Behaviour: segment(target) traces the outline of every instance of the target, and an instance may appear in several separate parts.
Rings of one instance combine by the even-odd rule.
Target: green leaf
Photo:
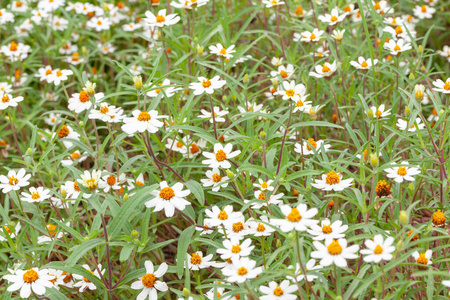
[[[178,241],[177,256],[177,274],[179,278],[181,278],[184,270],[184,262],[185,264],[187,250],[190,244],[193,235],[195,231],[195,227],[193,226],[189,226],[191,227],[186,228],[181,234]]]
[[[67,266],[73,266],[77,263],[80,258],[84,256],[86,252],[97,246],[101,245],[105,243],[105,239],[97,238],[87,241],[81,245],[77,245],[71,248],[70,250],[72,253],[67,259],[65,262]]]
[[[122,262],[128,260],[128,259],[131,255],[132,252],[135,247],[135,245],[133,244],[126,244],[122,249],[120,253],[120,261]]]
[[[202,186],[199,182],[192,180],[190,180],[184,183],[188,189],[192,192],[197,199],[200,205],[203,206],[205,205],[205,199],[204,192]]]

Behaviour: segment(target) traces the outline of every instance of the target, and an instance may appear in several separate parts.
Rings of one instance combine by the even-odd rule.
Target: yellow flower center
[[[34,191],[36,192],[32,192],[31,198],[34,200],[36,200],[40,198],[40,196],[38,192],[39,191]]]
[[[299,99],[296,103],[296,106],[299,107],[305,106],[304,105],[304,103],[300,100]]]
[[[426,5],[422,5],[421,7],[421,11],[424,13],[427,12],[427,8]]]
[[[427,264],[428,260],[429,259],[425,257],[425,253],[420,253],[418,258],[417,258],[416,262],[420,264]]]
[[[286,90],[286,95],[290,97],[294,96],[295,93],[294,90],[290,89],[288,90]]]
[[[202,81],[202,86],[205,88],[207,88],[211,86],[211,81],[208,79],[206,79]]]
[[[282,70],[280,72],[280,76],[283,78],[287,78],[288,77],[288,73],[286,71]]]
[[[241,222],[236,222],[238,223],[233,223],[232,227],[233,231],[237,233],[243,230],[244,228],[243,223]]]
[[[378,197],[389,196],[390,194],[390,187],[386,182],[385,180],[380,180],[377,184],[376,189],[376,193]]]
[[[220,54],[225,55],[226,55],[226,50],[227,49],[223,48],[220,50]]]
[[[450,81],[446,81],[443,88],[446,90],[450,90]]]
[[[260,223],[259,222],[256,230],[259,232],[263,232],[265,231],[265,227],[264,224]]]
[[[326,73],[331,71],[331,69],[327,66],[324,64],[322,69],[322,73]]]
[[[222,175],[215,173],[217,174],[213,174],[212,177],[213,182],[218,183],[220,182],[222,177],[220,176]]]
[[[340,178],[338,174],[334,171],[330,171],[327,175],[326,178],[326,182],[328,185],[332,185],[337,184],[340,182]]]
[[[361,64],[361,67],[366,68],[368,67],[368,63],[364,60]]]
[[[298,209],[294,207],[295,208],[292,208],[290,213],[285,218],[291,222],[299,222],[301,220],[302,216],[300,214]]]
[[[394,51],[400,51],[401,49],[399,45],[397,45],[394,47]]]
[[[218,150],[216,154],[215,155],[217,161],[219,162],[223,161],[227,159],[227,155],[226,154],[223,150]]]
[[[38,273],[34,270],[33,269],[29,269],[24,273],[23,278],[24,282],[30,284],[36,281],[39,277]]]
[[[434,225],[439,226],[444,225],[446,220],[446,218],[444,214],[443,214],[441,210],[437,210],[432,216],[432,221]]]
[[[148,112],[144,111],[140,112],[140,113],[137,119],[140,121],[149,121],[151,118],[150,114]]]
[[[12,233],[11,229],[7,226],[6,225],[2,227],[5,229],[8,234],[11,234]]]
[[[238,275],[243,276],[248,273],[247,269],[244,267],[242,267],[238,269]]]
[[[284,293],[282,289],[278,286],[274,289],[273,294],[276,296],[282,296]]]
[[[76,159],[78,159],[81,155],[81,154],[77,152],[73,152],[71,155],[71,158],[75,160]]]
[[[17,51],[18,47],[18,44],[13,41],[12,41],[9,48],[11,52],[12,51]]]
[[[100,109],[100,113],[104,114],[108,113],[109,110],[107,106],[101,106]]]
[[[86,91],[82,90],[79,95],[79,100],[84,103],[88,101],[89,101],[90,98],[89,97],[88,93]]]
[[[379,10],[381,8],[379,2],[376,2],[374,5],[374,9],[377,10]]]
[[[322,227],[322,231],[324,234],[328,234],[332,233],[332,230],[331,225],[323,225]]]
[[[398,175],[403,176],[407,175],[407,172],[405,167],[399,167],[397,173]]]
[[[193,253],[190,259],[191,263],[195,265],[197,265],[201,263],[202,261],[202,259],[198,253]]]
[[[223,210],[221,211],[220,211],[218,215],[218,219],[223,220],[229,219],[228,218],[228,217],[227,213]]]
[[[233,254],[234,253],[235,254],[240,253],[241,249],[240,245],[238,244],[234,245],[233,245],[231,250]]]
[[[90,283],[91,281],[88,279],[84,277],[83,276],[83,281]],[[95,276],[94,272],[90,270],[86,270],[88,271],[93,275]]]
[[[8,95],[7,94],[3,94],[2,98],[2,102],[5,103],[9,102],[9,100],[10,100]]]
[[[107,181],[108,185],[112,186],[116,183],[116,179],[115,176],[110,175],[109,177],[108,175]]]
[[[383,252],[383,248],[379,245],[377,245],[374,250],[374,253],[378,255],[379,255]]]
[[[258,199],[261,200],[265,200],[265,196],[264,193],[260,192],[259,196],[258,194]]]
[[[317,144],[313,138],[309,138],[308,141],[313,147],[315,150],[317,146]],[[305,145],[307,146],[307,149],[311,151],[312,150],[309,144]]]
[[[182,143],[178,141],[176,144],[177,147],[180,148],[183,146],[183,143]]]
[[[75,191],[81,191],[81,190],[78,185],[77,181],[74,181],[74,185],[73,186]]]
[[[342,252],[342,248],[338,241],[339,240],[334,240],[334,241],[330,243],[330,244],[327,248],[328,252],[332,255],[337,255],[341,253]]]
[[[310,39],[312,40],[317,38],[316,37],[314,33],[311,33]]]
[[[162,189],[161,190],[159,194],[160,197],[166,200],[170,200],[171,198],[175,196],[174,190],[170,187],[166,187]]]
[[[86,188],[89,190],[93,190],[96,189],[98,184],[97,183],[95,179],[93,178],[86,180],[86,186],[87,184]]]
[[[331,22],[334,22],[338,20],[339,19],[335,16],[331,16]]]
[[[8,176],[9,181],[9,185],[15,185],[19,183],[18,179],[14,176],[10,176],[9,178]]]
[[[346,6],[344,9],[344,12],[350,12],[351,11],[351,7],[350,6]]]
[[[267,182],[263,182],[261,185],[261,188],[266,189],[268,188],[268,186]]]
[[[165,21],[165,17],[161,15],[157,15],[156,18],[156,22],[160,23]]]
[[[157,279],[156,278],[153,274],[147,274],[143,276],[142,281],[143,285],[148,288],[153,288],[155,283]]]
[[[304,14],[302,6],[298,6],[296,9],[295,14],[298,15],[302,15]]]
[[[47,227],[48,232],[51,236],[55,236],[56,234],[56,226],[52,224],[48,224]]]

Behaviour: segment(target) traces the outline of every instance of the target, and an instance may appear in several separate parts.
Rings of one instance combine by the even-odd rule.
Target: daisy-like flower
[[[388,12],[392,14],[393,12],[394,14],[394,9],[390,7],[387,1],[383,0],[382,1],[378,1],[376,2],[372,1],[373,6],[376,11],[381,15],[384,15]]]
[[[79,140],[80,134],[73,130],[71,126],[66,125],[62,125],[62,126],[57,134],[58,138],[62,139],[62,141],[65,147],[67,148],[71,148],[73,145],[74,144],[66,139],[72,139]],[[56,133],[52,134],[55,135],[56,135]]]
[[[242,241],[237,238],[225,239],[222,244],[224,248],[220,248],[215,251],[222,256],[220,257],[225,260],[230,259],[233,261],[238,259],[241,257],[249,256],[254,248],[254,246],[251,246],[251,239],[246,239]]]
[[[177,88],[173,86],[170,86],[171,84],[170,80],[165,78],[163,82],[158,84],[159,88],[156,89],[151,91],[147,92],[147,96],[152,97],[150,98],[157,97],[163,90],[163,95],[168,98],[173,96],[177,90],[178,91],[182,89],[181,88]]]
[[[93,282],[86,278],[82,276],[77,274],[73,274],[73,278],[79,280],[78,282],[73,285],[74,289],[79,287],[79,292],[83,292],[87,289],[92,290],[96,290],[97,288],[95,284]],[[100,274],[101,272],[102,276],[105,272],[105,270],[102,270],[102,266],[99,263],[96,269],[95,267],[95,271],[91,271],[89,266],[85,263],[82,267],[86,269],[90,273],[98,278],[100,278]],[[98,270],[100,270],[99,274]]]
[[[444,82],[440,79],[433,81],[433,85],[436,87],[432,89],[435,91],[440,92],[441,92],[445,94],[450,94],[450,77]]]
[[[296,263],[295,272],[295,277],[290,276],[286,276],[286,278],[290,280],[299,282],[305,279],[305,276],[302,271],[301,267],[299,263]],[[305,268],[306,273],[309,271],[321,270],[324,267],[319,264],[320,265],[314,265],[316,264],[316,260],[315,259],[311,259],[306,263]],[[307,281],[311,282],[319,276],[311,274],[306,274],[306,279]],[[293,269],[292,265],[287,268],[289,269]]]
[[[417,167],[410,167],[408,162],[406,161],[401,161],[403,162],[399,163],[400,166],[385,169],[385,172],[388,172],[387,177],[390,178],[395,178],[393,179],[397,182],[402,184],[403,180],[409,181],[413,181],[415,180],[413,176],[417,175],[421,173],[420,169]],[[395,165],[397,163],[391,163]]]
[[[123,131],[130,135],[134,135],[137,131],[141,133],[147,131],[151,133],[156,133],[160,127],[161,127],[165,124],[157,119],[166,118],[168,117],[164,115],[159,116],[156,110],[145,111],[135,110],[132,113],[133,117],[124,118],[124,125],[121,127]]]
[[[413,257],[416,263],[422,265],[421,268],[425,268],[424,266],[433,264],[432,263],[431,259],[432,257],[432,250],[428,249],[425,253],[420,253],[417,251],[416,250],[413,254],[412,252],[412,257]]]
[[[375,59],[374,60],[372,65],[372,61],[370,58],[366,60],[365,61],[364,57],[360,56],[358,59],[358,62],[354,61],[351,61],[350,64],[356,68],[360,70],[369,70],[371,67],[376,65],[378,61],[379,60]]]
[[[158,12],[156,16],[151,12],[146,10],[145,14],[146,18],[143,20],[147,26],[150,26],[155,27],[153,26],[160,27],[169,26],[177,23],[180,21],[180,17],[176,14],[172,14],[166,15],[166,9],[163,9]]]
[[[354,259],[359,256],[355,254],[359,249],[359,245],[353,245],[348,247],[346,238],[341,238],[336,240],[326,241],[325,244],[314,240],[313,245],[317,249],[310,254],[312,258],[320,259],[320,265],[325,267],[334,264],[338,267],[342,268],[347,266],[347,262],[346,259]]]
[[[18,270],[13,274],[6,275],[2,278],[13,284],[7,288],[7,291],[12,292],[20,290],[20,297],[24,299],[29,298],[32,294],[32,292],[37,295],[41,295],[45,294],[46,288],[52,288],[54,283],[50,282],[54,279],[54,276],[48,274],[48,269],[42,269],[40,270],[36,267],[30,269],[26,270]]]
[[[446,223],[446,218],[444,214],[441,210],[436,210],[438,211],[434,212],[431,218],[433,226],[438,227],[445,228],[447,224]]]
[[[12,85],[6,82],[0,82],[0,94],[9,93],[13,92]]]
[[[100,31],[109,30],[111,26],[111,22],[108,18],[104,17],[100,17],[94,16],[86,23],[87,27],[94,29],[98,32]]]
[[[252,103],[247,101],[246,103],[246,107],[238,106],[238,110],[242,113],[253,112],[263,112],[262,110],[264,105],[262,104],[257,104],[256,102]]]
[[[248,227],[247,230],[248,234],[250,234],[257,237],[264,236],[269,236],[276,230],[267,224],[270,224],[270,220],[266,216],[262,215],[259,217],[261,221],[251,218],[247,221],[245,225]]]
[[[237,259],[232,261],[232,264],[229,264],[222,269],[223,276],[227,277],[227,281],[231,283],[242,283],[249,279],[255,279],[258,275],[262,273],[262,267],[255,267],[257,262],[246,257],[241,257],[243,258]]]
[[[170,149],[175,152],[183,153],[183,154],[187,152],[187,148],[185,145],[187,141],[187,137],[183,137],[181,140],[174,140],[169,138],[167,139],[165,147],[168,149]]]
[[[222,88],[226,83],[226,80],[220,80],[220,76],[218,75],[210,79],[203,77],[197,77],[200,82],[196,82],[190,83],[189,88],[194,90],[194,95],[200,95],[204,93],[210,94],[210,95],[214,93],[214,90]]]
[[[21,168],[16,174],[16,171],[12,170],[10,170],[6,176],[4,175],[0,175],[0,187],[5,194],[13,190],[17,191],[18,190],[22,187],[29,185],[29,181],[28,181],[31,176],[31,174],[26,174],[26,173],[25,169]]]
[[[421,123],[421,117],[420,119],[419,117],[415,119],[415,122],[407,121],[399,118],[397,121],[397,124],[396,124],[399,129],[403,131],[407,129],[409,133],[410,132],[414,132],[418,129],[420,130],[425,128],[425,124],[423,123]]]
[[[310,52],[309,54],[314,56],[320,58],[328,57],[330,53],[330,51],[328,50],[326,50],[327,45],[324,42],[324,44],[318,47],[314,52]]]
[[[406,43],[411,41],[411,37],[415,38],[417,33],[416,32],[413,26],[406,23],[397,25],[395,28],[389,26],[384,28],[383,31],[390,33],[393,39],[395,40],[400,39],[404,39]]]
[[[49,269],[48,268],[48,272],[50,276],[54,276],[54,279],[52,280],[51,281],[56,289],[60,290],[60,286],[63,286],[71,288],[73,287],[74,282],[72,274],[61,270]]]
[[[224,231],[219,231],[220,233],[224,232],[224,235],[229,239],[236,239],[241,240],[245,237],[244,236],[248,234],[248,229],[245,225],[245,218],[244,216],[241,212],[239,217],[240,218],[238,218],[232,222],[228,223],[224,228]]]
[[[40,78],[40,81],[48,80],[47,79],[50,74],[52,74],[52,67],[49,65],[45,66],[47,67],[39,68],[38,70],[38,74],[35,74],[35,78],[36,77]]]
[[[52,82],[57,86],[63,81],[64,81],[68,80],[68,76],[73,75],[73,72],[70,70],[64,70],[56,69],[52,71],[52,72],[47,78],[47,82],[52,83]]]
[[[385,241],[382,235],[378,234],[372,239],[366,239],[365,242],[366,249],[361,250],[360,253],[364,255],[364,261],[369,263],[371,262],[378,263],[383,260],[388,261],[394,257],[391,253],[395,251],[395,246],[392,246],[394,239],[393,237],[388,237]]]
[[[282,65],[278,67],[277,71],[271,71],[270,74],[271,77],[276,77],[280,76],[283,80],[287,80],[288,79],[293,75],[295,71],[293,65],[291,64],[285,65],[287,66]],[[278,80],[278,78],[274,78],[277,80]]]
[[[53,29],[59,31],[63,31],[67,29],[68,27],[69,22],[67,19],[58,17],[57,16],[53,16],[51,19],[52,22],[51,23]]]
[[[294,101],[295,103],[294,109],[293,111],[294,113],[298,111],[300,112],[304,112],[309,110],[311,107],[311,105],[312,101],[305,101],[309,95],[310,94],[305,95],[299,94],[300,98],[296,101]],[[295,140],[295,137],[294,138]]]
[[[340,43],[341,42],[342,42],[344,36],[345,30],[346,29],[340,30],[335,29],[335,31],[334,29],[331,36],[336,40],[336,41]]]
[[[297,291],[297,287],[294,283],[292,286],[288,280],[284,280],[278,285],[275,281],[269,282],[269,286],[260,286],[259,290],[265,295],[259,297],[259,299],[264,300],[293,300],[297,299],[297,296],[293,294]]]
[[[76,93],[72,95],[72,96],[68,101],[68,106],[69,110],[73,111],[78,114],[85,110],[89,110],[93,104],[94,102],[94,105],[98,102],[104,97],[104,93],[99,93],[92,95],[93,100],[86,91],[83,90],[79,92],[81,93]]]
[[[287,82],[289,81],[283,81],[283,86],[284,90],[282,91],[278,91],[274,94],[281,95],[282,95],[282,99],[285,100],[292,100],[296,102],[300,99],[301,95],[304,95],[306,91],[306,87],[302,84],[296,84],[295,81]]]
[[[215,121],[217,123],[225,122],[227,120],[223,117],[229,113],[229,111],[225,110],[221,110],[221,108],[217,106],[215,106],[213,107],[214,111],[214,120],[212,113],[207,111],[203,109],[200,110],[202,114],[198,116],[199,118],[208,119],[209,119],[209,122],[212,123]]]
[[[157,279],[164,276],[168,269],[166,262],[161,264],[156,272],[154,270],[154,266],[152,262],[148,260],[149,261],[145,261],[145,265],[146,273],[143,277],[138,278],[138,281],[132,283],[131,288],[135,290],[143,290],[139,294],[136,299],[143,300],[148,299],[150,300],[157,299],[157,291],[165,292],[169,289],[166,283]]]
[[[40,236],[38,238],[38,244],[42,244],[50,242],[55,239],[59,239],[63,237],[64,234],[61,230],[56,236],[57,230],[57,226],[52,224],[47,224],[46,229],[47,227],[48,235]],[[70,223],[66,223],[66,225],[70,226]]]
[[[276,0],[263,0],[262,3],[263,4],[268,8],[275,7],[277,7],[286,3],[284,1]]]
[[[89,116],[88,115],[89,119],[96,119],[100,120],[104,122],[113,123],[117,123],[122,121],[125,117],[123,114],[123,109],[112,105],[108,105],[110,104],[103,102],[99,104],[99,109],[91,109]]]
[[[308,226],[309,227],[318,223],[317,220],[312,219],[318,212],[317,208],[312,208],[308,210],[307,204],[300,204],[293,208],[288,205],[283,205],[280,207],[281,211],[285,217],[284,219],[272,219],[271,222],[272,224],[277,226],[284,232],[289,232],[293,230],[300,231],[306,231]]]
[[[261,200],[255,202],[254,200],[250,201],[251,200],[244,200],[245,204],[246,203],[252,202],[251,208],[255,209],[259,209],[263,207],[267,207],[270,204],[278,205],[284,201],[280,200],[284,195],[284,193],[280,193],[275,195],[271,195],[267,201],[265,194],[264,193],[264,192],[258,190],[254,192],[254,195],[256,199]]]
[[[124,31],[131,32],[141,28],[142,26],[142,24],[132,22],[122,25],[122,28]]]
[[[283,58],[273,57],[271,60],[271,64],[278,68],[278,67],[282,65]],[[447,46],[444,46],[444,50],[445,48]]]
[[[12,61],[14,62],[18,61],[22,61],[28,57],[28,53],[31,52],[31,47],[22,43],[15,43],[15,41],[11,41],[10,45],[5,45],[0,48],[0,53],[2,53]]]
[[[228,169],[231,167],[231,163],[228,160],[240,154],[242,152],[239,150],[235,150],[237,151],[232,152],[233,145],[230,143],[226,144],[224,148],[219,142],[214,145],[214,153],[206,152],[201,153],[208,159],[203,160],[201,164],[207,164],[211,168],[219,168]]]
[[[188,267],[191,270],[198,270],[210,267],[216,265],[216,262],[212,261],[211,260],[214,254],[210,254],[204,257],[203,258],[203,253],[200,251],[196,252],[195,252],[191,255],[187,253],[187,257]]]
[[[327,14],[319,16],[318,19],[324,23],[325,23],[332,26],[344,20],[347,15],[347,13],[342,14],[340,15],[337,7],[335,7],[331,12],[330,14]]]
[[[298,143],[295,144],[295,148],[294,151],[300,154],[305,155],[309,155],[317,153],[321,153],[321,149],[322,145],[326,153],[331,146],[329,144],[325,144],[325,141],[321,140],[316,141],[312,138],[307,139],[309,140],[303,142],[303,146]]]
[[[8,108],[9,107],[15,107],[19,105],[17,104],[25,99],[21,96],[17,97],[13,97],[11,94],[0,92],[0,100],[1,98],[0,105],[0,110],[4,110]]]
[[[323,38],[324,31],[319,29],[315,28],[312,32],[308,31],[301,32],[300,34],[296,33],[294,33],[294,37],[293,41],[296,42],[300,41],[309,43],[310,42],[317,42],[321,39]]]
[[[400,39],[397,41],[396,41],[392,39],[388,41],[390,42],[384,44],[384,48],[389,51],[390,51],[391,55],[397,55],[401,53],[409,50],[412,49],[411,44],[409,43],[405,43],[405,41],[404,39]]]
[[[389,116],[391,113],[390,114],[391,109],[387,110],[385,110],[385,105],[383,104],[379,106],[378,109],[374,106],[370,107],[370,110],[367,112],[366,113],[369,117],[381,119],[382,118]]]
[[[61,7],[65,4],[65,0],[40,0],[38,3],[38,8],[47,11],[54,11]]]
[[[89,191],[93,191],[97,189],[101,175],[101,171],[93,170],[92,169],[92,174],[87,170],[85,170],[83,174],[80,175],[81,179],[77,179],[77,182],[82,185]]]
[[[235,47],[235,45],[232,45],[227,48],[223,47],[221,43],[216,43],[218,44],[209,46],[210,52],[219,56],[224,58],[229,59],[233,57],[232,53],[234,53],[237,51],[233,50]]]
[[[118,49],[111,43],[97,43],[98,48],[99,48],[101,53],[106,55],[107,54],[113,53]]]
[[[191,158],[192,158],[198,155],[202,149],[206,147],[206,141],[202,139],[200,139],[194,142],[190,142],[190,147],[189,145],[187,152],[183,155]]]
[[[21,225],[18,221],[14,227],[14,223],[11,223],[6,225],[0,226],[0,241],[7,241],[6,235],[7,236],[8,236],[12,239],[16,237],[18,234],[21,228]]]
[[[437,53],[441,55],[443,57],[448,59],[449,57],[450,59],[450,46],[444,45],[442,50],[438,50]]]
[[[321,222],[320,226],[315,224],[310,226],[312,228],[307,230],[307,232],[314,236],[313,239],[319,241],[324,240],[327,242],[337,239],[345,237],[344,232],[348,229],[348,225],[342,225],[342,221],[338,220],[331,224],[330,219],[326,219]]]
[[[350,187],[354,179],[353,178],[342,180],[342,174],[334,172],[333,170],[328,173],[322,175],[322,179],[317,179],[316,178],[315,183],[311,183],[312,186],[326,191],[341,191],[348,187]]]
[[[33,203],[38,203],[50,198],[50,192],[49,190],[42,187],[34,188],[36,187],[30,187],[29,190],[30,193],[21,192],[21,196],[22,194],[21,200],[26,202]]]
[[[311,72],[310,71],[309,76],[312,76],[316,78],[327,78],[333,75],[337,69],[337,64],[335,60],[332,64],[326,62],[322,65],[319,65],[315,66],[315,71],[317,72]]]
[[[187,205],[191,205],[191,203],[184,198],[191,193],[190,190],[183,190],[184,185],[181,183],[177,183],[170,187],[165,180],[160,183],[160,191],[152,191],[151,194],[155,197],[151,200],[145,202],[145,206],[149,208],[154,207],[154,212],[164,210],[166,217],[172,217],[174,214],[176,208],[183,211]]]
[[[213,227],[222,225],[227,226],[228,224],[232,224],[234,221],[239,219],[241,215],[239,212],[233,212],[233,208],[231,205],[227,205],[221,210],[218,206],[214,206],[210,209],[206,209],[205,212],[208,218],[204,220],[209,224],[209,226]]]
[[[417,18],[422,19],[431,19],[436,11],[436,9],[427,5],[424,4],[420,6],[418,5],[416,5],[413,10],[413,13]]]
[[[260,183],[255,183],[252,185],[263,191],[273,191],[275,187],[271,186],[274,181],[273,180],[269,180],[265,181],[263,179],[259,178],[258,181]]]
[[[99,181],[98,188],[103,189],[105,193],[107,193],[111,190],[119,190],[122,188],[122,184],[126,182],[126,175],[123,173],[119,175],[118,179],[117,176],[113,175],[106,175],[102,177]]]
[[[220,170],[217,168],[212,169],[214,170],[210,170],[206,171],[206,173],[207,179],[201,179],[201,183],[202,182],[204,187],[206,187],[213,186],[212,191],[216,192],[219,191],[220,187],[224,188],[228,186],[227,182],[228,178],[227,176],[221,176],[220,174]]]
[[[14,22],[14,14],[7,12],[5,8],[1,8],[3,9],[0,9],[0,25],[6,24],[8,22]]]

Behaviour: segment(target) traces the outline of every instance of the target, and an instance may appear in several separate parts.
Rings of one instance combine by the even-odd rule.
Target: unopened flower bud
[[[409,220],[409,218],[406,212],[407,211],[401,210],[403,211],[400,211],[399,219],[401,224],[404,225],[408,224]]]
[[[265,140],[266,138],[266,132],[262,131],[261,131],[259,135],[259,136],[261,140]]]
[[[128,192],[127,194],[126,192],[123,196],[124,201],[127,201],[129,198]]]
[[[291,241],[294,241],[296,237],[296,235],[294,231],[292,231],[288,234],[287,238]]]
[[[188,295],[189,297],[190,293],[189,289],[186,288],[186,286],[184,289],[183,287],[183,295],[187,297]]]
[[[236,95],[233,94],[231,97],[231,98],[234,102],[236,99]]]
[[[414,186],[411,182],[408,186],[408,190],[409,188],[412,192],[414,190]]]
[[[30,155],[34,154],[33,153],[33,149],[29,148],[27,150],[27,154]]]
[[[134,85],[137,90],[141,89],[143,87],[142,78],[140,75],[139,76],[135,76],[133,77]]]
[[[440,117],[445,113],[445,110],[441,109],[438,114],[439,114],[439,118]]]
[[[374,116],[373,110],[371,109],[370,108],[367,112],[367,114],[369,118],[373,118]]]
[[[225,94],[222,98],[222,99],[225,103],[228,99],[228,98]]]
[[[373,153],[371,154],[370,155],[370,163],[372,167],[374,167],[378,166],[379,162],[379,160],[378,156]]]
[[[83,51],[81,51],[83,55],[86,55],[87,53],[87,47],[83,46],[82,46],[81,50]]]
[[[336,296],[335,300],[342,300],[342,296]]]
[[[405,108],[404,112],[406,117],[407,117],[411,114],[411,110],[410,110],[409,106],[405,106]]]
[[[248,74],[245,74],[244,77],[243,81],[246,85],[249,81],[249,77]]]
[[[196,49],[197,47],[197,53],[200,55],[204,54],[203,53],[204,47],[199,45],[197,45]]]
[[[86,125],[85,124],[83,121],[79,121],[78,125],[82,128]]]
[[[135,230],[134,229],[131,233],[131,235],[133,238],[137,238],[139,236],[139,232]]]
[[[422,45],[419,45],[418,50],[419,53],[422,53],[424,49],[423,49]]]
[[[228,178],[233,179],[234,179],[235,175],[231,170],[227,169],[226,172],[226,173],[228,177]]]
[[[95,95],[95,91],[96,83],[93,83],[89,81],[86,81],[85,86],[84,88],[83,86],[83,90],[88,93],[88,94],[90,97]]]
[[[280,240],[281,239],[277,239],[276,243],[276,247],[279,248],[283,245],[282,244]]]
[[[415,78],[415,76],[413,72],[412,71],[409,75],[409,79],[412,80],[416,79]]]
[[[280,185],[281,184],[285,183],[285,178],[283,177],[282,176],[279,180]]]
[[[87,236],[85,236],[84,239],[84,241],[89,241],[90,238]]]

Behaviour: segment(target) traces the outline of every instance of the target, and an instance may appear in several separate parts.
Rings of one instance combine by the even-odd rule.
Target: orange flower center
[[[242,267],[238,269],[238,275],[243,276],[248,273],[247,269],[244,267]]]
[[[286,71],[282,70],[280,71],[280,75],[283,79],[284,78],[288,77],[288,73]]]
[[[374,250],[374,253],[378,255],[379,255],[383,252],[383,248],[379,245],[377,245]]]
[[[407,172],[405,167],[399,167],[397,173],[398,175],[403,176],[407,175]]]
[[[223,210],[221,211],[220,211],[218,215],[218,219],[223,220],[229,219],[228,218],[228,217],[227,213]]]
[[[276,296],[282,296],[284,293],[282,289],[278,286],[274,289],[273,294]]]
[[[38,273],[34,270],[33,269],[29,269],[24,273],[23,278],[24,282],[30,284],[36,281],[39,277]]]
[[[256,230],[259,232],[263,232],[265,231],[265,227],[264,224],[260,223],[259,222]]]
[[[427,8],[426,5],[422,5],[421,7],[421,11],[424,13],[427,12]]]
[[[299,212],[297,208],[293,207],[295,208],[292,208],[290,213],[288,214],[286,218],[291,222],[298,222],[300,221],[302,217]]]
[[[334,22],[338,20],[339,19],[335,16],[332,16],[331,18],[331,22]]]
[[[234,253],[235,254],[240,253],[241,249],[240,245],[238,244],[234,245],[233,245],[231,250],[233,254]]]
[[[397,45],[394,47],[394,51],[400,51],[401,49],[399,45]]]
[[[84,103],[88,101],[89,101],[90,98],[87,92],[83,90],[80,92],[79,99],[80,101]]]
[[[368,63],[364,60],[361,64],[361,67],[366,68],[368,67]]]
[[[140,121],[149,121],[151,118],[150,114],[148,112],[144,111],[142,113],[141,111],[137,119]]]
[[[202,259],[198,253],[193,253],[190,259],[191,263],[195,265],[197,265],[201,263],[202,261]]]
[[[17,51],[18,47],[18,44],[13,41],[12,41],[9,48],[11,52],[12,51]]]
[[[328,252],[332,255],[337,255],[341,253],[342,252],[342,248],[338,241],[339,240],[334,240],[327,248]]]
[[[53,72],[52,71],[51,69],[47,69],[45,73],[45,75],[49,75]]]
[[[290,97],[294,96],[295,93],[294,90],[290,89],[288,90],[286,90],[286,95]]]
[[[235,223],[232,225],[233,231],[237,233],[243,230],[244,228],[243,224],[242,222],[238,222],[236,223]]]
[[[223,150],[218,150],[216,154],[215,155],[217,161],[219,162],[223,161],[227,159],[227,155],[226,154]]]
[[[327,66],[324,64],[322,69],[322,73],[326,73],[331,71],[331,69]]]
[[[450,90],[450,81],[446,81],[443,88],[446,90]]]
[[[439,226],[444,225],[446,220],[446,218],[444,214],[443,214],[441,210],[437,210],[432,216],[432,221],[434,225]]]
[[[8,95],[7,94],[3,94],[2,98],[2,102],[5,103],[9,102],[9,100],[10,100]]]
[[[64,124],[58,134],[59,139],[60,138],[63,138],[67,136],[68,136],[69,132],[69,130],[67,126],[65,125]]]
[[[308,141],[313,147],[314,148],[316,149],[317,145],[317,144],[313,138],[309,138]],[[308,143],[307,146],[306,144],[308,150],[312,150],[310,146],[309,145]]]
[[[332,233],[332,230],[331,225],[323,225],[322,227],[322,231],[324,234],[328,234]]]
[[[338,174],[334,171],[330,171],[327,175],[326,178],[326,182],[328,185],[332,185],[337,184],[340,182],[340,178]]]
[[[108,185],[112,186],[116,183],[116,179],[115,176],[110,175],[109,177],[108,175],[107,181]]]
[[[193,154],[198,152],[199,151],[199,147],[195,144],[191,144],[190,150]]]
[[[420,253],[419,256],[420,257],[418,257],[416,262],[420,264],[427,264],[428,260],[429,259],[425,257],[425,253]]]
[[[204,81],[203,79],[202,86],[205,88],[207,88],[211,86],[211,81],[209,79],[205,79]]]
[[[157,15],[156,18],[156,22],[161,23],[165,21],[165,17],[161,15]]]
[[[212,175],[212,179],[215,183],[219,183],[220,182],[222,177],[218,174],[217,173]]]
[[[160,197],[166,200],[170,200],[171,198],[175,196],[174,190],[170,187],[166,187],[162,189],[161,190],[159,194]]]
[[[34,191],[36,192],[32,192],[31,198],[34,200],[36,200],[40,198],[40,195],[38,191]]]
[[[10,176],[9,178],[8,176],[9,181],[9,185],[15,185],[19,183],[18,179],[14,176]]]
[[[108,113],[109,110],[107,106],[101,106],[100,109],[100,113],[104,114]]]

